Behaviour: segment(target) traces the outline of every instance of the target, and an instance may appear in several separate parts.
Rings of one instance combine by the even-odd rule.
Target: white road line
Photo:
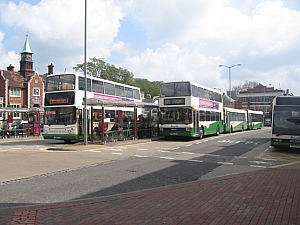
[[[164,159],[173,160],[175,158],[167,157],[161,157],[159,158]]]
[[[272,165],[272,163],[259,161],[250,161],[251,163],[264,164]]]
[[[183,154],[194,154],[196,153],[188,152],[180,152]]]
[[[218,164],[231,165],[233,165],[233,163],[223,162],[218,162]]]
[[[135,155],[135,157],[139,157],[143,158],[144,157],[149,157],[147,156],[139,155]]]
[[[205,154],[208,156],[219,157],[220,155],[209,154]]]
[[[195,144],[199,144],[203,142],[198,142]]]
[[[145,149],[139,148],[136,150],[143,151],[147,151],[149,149]]]
[[[110,154],[123,155],[123,153],[122,153],[113,152]]]
[[[166,153],[170,152],[171,151],[162,150],[158,150],[159,152]]]
[[[10,149],[18,150],[23,148],[15,148],[11,147]]]
[[[110,149],[108,150],[115,151],[123,151],[125,150],[119,149]]]
[[[185,145],[185,147],[189,147],[193,145],[190,144],[189,145]]]
[[[249,157],[238,156],[234,156],[234,158],[247,159]]]
[[[198,160],[189,160],[187,161],[194,162],[202,162],[204,161]]]
[[[265,168],[267,167],[265,166],[260,166],[254,165],[250,165],[250,167]]]
[[[89,152],[97,152],[98,153],[102,151],[99,150],[93,150]]]
[[[272,161],[277,161],[277,159],[266,158],[262,158],[262,160],[266,160],[269,161],[267,160]]]
[[[176,150],[180,148],[181,147],[176,147],[174,148],[169,149],[171,150]]]

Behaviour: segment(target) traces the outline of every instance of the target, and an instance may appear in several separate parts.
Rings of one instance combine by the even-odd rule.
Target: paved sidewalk
[[[0,224],[28,224],[48,224],[52,225],[69,224],[110,224],[135,225],[180,224],[184,225],[189,224],[228,224],[232,225],[243,224],[267,224],[273,225],[300,224],[300,169],[266,169],[253,172],[233,175],[158,188],[136,192],[105,197],[69,202],[0,209]]]

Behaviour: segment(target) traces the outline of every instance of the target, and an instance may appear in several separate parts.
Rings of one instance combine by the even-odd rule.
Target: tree
[[[142,78],[134,78],[135,81],[144,93],[146,98],[147,93],[148,94],[150,94],[153,99],[154,96],[158,96],[160,92],[160,83],[163,81],[152,81],[152,82],[146,79]]]
[[[244,84],[240,84],[236,86],[235,85],[232,89],[231,97],[236,100],[237,100],[239,92],[246,91],[248,90],[246,89],[250,89],[255,87],[260,84],[258,83],[260,82],[254,81],[248,81],[246,80]]]
[[[110,63],[105,63],[102,58],[98,58],[94,57],[89,59],[91,60],[87,63],[87,75],[100,78],[109,80],[129,85],[136,86],[135,82],[133,78],[133,74],[127,70],[122,68],[121,67],[117,68],[113,65],[108,64]],[[80,64],[77,64],[73,69],[80,72],[84,72],[84,63]]]

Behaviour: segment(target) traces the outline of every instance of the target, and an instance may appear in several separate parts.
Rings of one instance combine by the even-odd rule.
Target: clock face
[[[23,54],[22,57],[22,59],[27,60],[31,60],[31,55],[27,54]]]

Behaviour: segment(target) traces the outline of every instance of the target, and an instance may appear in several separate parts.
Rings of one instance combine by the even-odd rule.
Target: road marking
[[[135,157],[139,157],[143,158],[144,157],[149,157],[147,156],[139,155],[135,155]]]
[[[247,159],[249,157],[238,156],[234,156],[234,158]]]
[[[191,144],[187,144],[189,145],[185,145],[185,147],[189,147],[193,145]]]
[[[196,153],[188,152],[180,152],[183,154],[194,154]]]
[[[113,152],[111,154],[119,155],[123,155],[123,153]]]
[[[97,152],[98,153],[102,151],[99,150],[93,150],[89,152]]]
[[[254,165],[250,165],[250,167],[265,168],[266,168],[266,166],[262,166]]]
[[[187,161],[194,162],[202,162],[204,161],[198,160],[189,160]]]
[[[233,165],[233,163],[223,162],[218,162],[218,164],[231,165]]]
[[[266,160],[269,161],[267,160],[272,161],[277,161],[277,159],[266,158],[262,158],[262,160]]]
[[[171,151],[162,150],[158,150],[159,152],[166,153],[170,152]]]
[[[137,150],[143,151],[147,151],[149,149],[137,148]]]
[[[119,151],[123,152],[125,150],[119,149],[110,149],[108,150],[115,151]]]
[[[159,157],[162,159],[174,160],[174,158],[168,157]]]
[[[265,164],[272,165],[272,163],[267,162],[255,161],[251,161],[249,162],[260,164]]]
[[[209,154],[205,154],[208,156],[219,157],[220,155]]]

